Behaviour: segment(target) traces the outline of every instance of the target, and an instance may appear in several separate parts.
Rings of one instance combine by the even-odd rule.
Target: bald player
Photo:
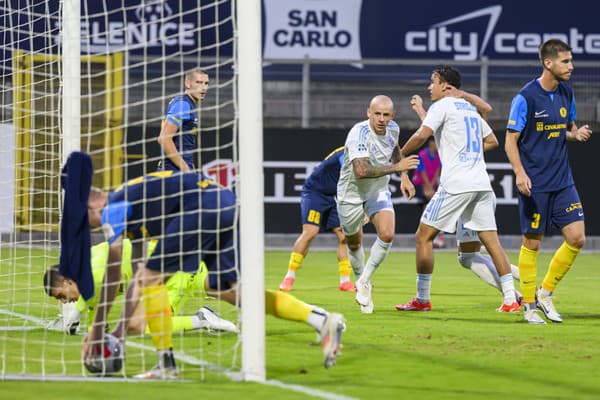
[[[401,192],[411,198],[415,195],[415,189],[406,171],[417,167],[419,163],[418,155],[402,158],[398,147],[399,127],[394,118],[394,104],[388,96],[378,95],[372,99],[367,110],[368,119],[354,125],[348,134],[344,148],[344,156],[337,188],[338,214],[343,232],[346,236],[350,259],[355,275],[359,277],[356,283],[357,292],[355,298],[363,313],[372,314],[374,306],[371,295],[372,288],[371,278],[390,250],[395,230],[395,216],[389,189],[389,174],[402,173]],[[362,245],[364,217],[365,213],[376,228],[377,238],[370,251],[370,256],[365,265],[364,250]]]

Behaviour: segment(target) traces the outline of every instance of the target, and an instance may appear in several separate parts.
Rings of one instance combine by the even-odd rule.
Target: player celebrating
[[[419,164],[416,154],[402,160],[398,147],[399,126],[392,120],[394,116],[394,104],[388,96],[380,95],[372,99],[367,111],[368,119],[355,125],[350,131],[345,142],[344,157],[337,189],[338,212],[343,231],[347,239],[351,264],[355,274],[360,276],[356,282],[357,292],[355,298],[363,313],[372,313],[373,309],[371,277],[387,255],[393,240],[395,228],[394,210],[388,185],[390,173],[402,172],[401,192],[411,198],[415,195],[415,189],[406,172]],[[364,262],[364,251],[362,245],[364,218],[365,213],[375,226],[377,233],[377,237],[365,266]]]
[[[465,227],[478,232],[479,238],[490,254],[499,273],[504,300],[498,311],[505,312],[514,312],[519,310],[519,305],[516,301],[513,280],[508,259],[499,241],[496,229],[494,210],[495,198],[486,169],[482,151],[499,146],[498,142],[490,127],[481,117],[474,106],[463,99],[451,96],[448,86],[459,89],[461,84],[460,73],[452,67],[442,66],[432,72],[429,90],[433,103],[423,120],[421,127],[413,134],[402,149],[402,154],[408,154],[420,148],[429,137],[435,134],[442,163],[442,170],[439,187],[423,213],[416,234],[417,297],[406,304],[397,306],[397,310],[431,309],[430,299],[431,277],[434,269],[433,240],[440,231],[455,232],[459,217]]]
[[[95,292],[94,297],[85,301],[81,295],[75,282],[59,274],[58,266],[53,266],[46,270],[44,277],[44,288],[47,294],[67,304],[73,303],[75,310],[60,316],[66,320],[53,324],[59,330],[75,335],[79,321],[80,313],[88,312],[88,328],[92,327],[101,286],[106,271],[109,247],[108,242],[103,242],[91,247],[91,261]],[[222,319],[208,307],[202,307],[195,315],[187,316],[179,316],[187,298],[192,297],[204,297],[204,281],[208,273],[205,265],[201,263],[196,273],[192,274],[177,270],[166,282],[170,306],[174,315],[173,320],[173,332],[198,329],[219,330],[233,332],[238,332],[236,325],[229,321]],[[132,246],[130,239],[123,239],[123,253],[121,263],[121,279],[118,293],[121,294],[127,290],[133,274],[131,259]],[[142,303],[134,312],[134,316],[127,323],[127,333],[131,334],[142,333],[150,333],[145,321]],[[120,331],[115,332],[115,336],[123,336]]]
[[[552,295],[558,283],[564,278],[585,242],[584,212],[574,182],[569,164],[566,141],[586,142],[591,136],[592,132],[587,125],[578,128],[576,124],[576,103],[573,91],[566,82],[571,76],[573,69],[571,48],[565,43],[556,39],[550,39],[542,44],[539,50],[539,57],[543,67],[542,75],[525,85],[512,101],[506,136],[505,149],[515,174],[519,207],[521,231],[523,235],[519,259],[519,268],[521,276],[521,288],[525,304],[524,319],[533,324],[545,324],[544,320],[536,312],[537,256],[544,233],[552,224],[561,230],[565,241],[554,254],[540,288],[537,292],[537,305],[552,322],[562,322],[562,316],[557,312],[553,302]]]
[[[194,170],[194,153],[197,147],[197,139],[198,117],[196,110],[199,101],[204,99],[208,89],[209,79],[207,72],[197,67],[186,72],[184,84],[186,89],[184,94],[175,97],[168,105],[165,119],[162,126],[158,140],[160,145],[163,158],[159,163],[158,169],[189,171]]]
[[[84,359],[92,358],[101,339],[106,317],[116,294],[119,278],[122,238],[125,233],[134,238],[134,262],[139,260],[142,236],[156,236],[159,240],[156,248],[138,275],[143,297],[146,321],[158,354],[158,365],[148,372],[135,376],[141,379],[174,379],[179,375],[172,349],[172,313],[168,303],[168,292],[164,282],[173,273],[179,270],[191,272],[197,270],[200,257],[205,262],[209,273],[204,283],[207,293],[237,305],[238,272],[236,260],[237,246],[235,226],[237,207],[233,192],[195,173],[175,174],[171,171],[161,171],[131,180],[109,194],[98,191],[91,191],[88,203],[88,215],[90,227],[95,228],[101,226],[110,245],[108,266],[93,327],[86,337],[83,350]],[[341,345],[341,336],[346,323],[340,314],[330,313],[307,304],[286,293],[275,291],[265,291],[266,312],[284,319],[307,322],[320,333],[325,367],[334,366]],[[140,296],[134,291],[128,291],[127,303],[131,306],[125,308],[122,319],[129,320]]]
[[[289,261],[287,274],[279,286],[280,290],[287,291],[291,290],[296,277],[296,272],[300,268],[313,240],[320,231],[332,230],[336,235],[338,240],[337,249],[337,254],[339,273],[339,291],[355,291],[355,285],[350,281],[351,265],[348,256],[345,237],[340,226],[335,199],[341,164],[343,160],[344,147],[339,147],[333,151],[318,165],[304,182],[301,193],[301,204],[302,232],[295,242]]]
[[[481,243],[476,232],[465,227],[460,219],[457,224],[456,238],[458,249],[458,261],[461,266],[472,271],[476,275],[491,286],[502,292],[502,287],[500,277],[491,257],[485,254],[481,254]],[[492,110],[491,105],[478,96],[474,94],[453,87],[448,84],[447,89],[448,96],[458,98],[464,99],[476,107],[479,114],[486,120]],[[397,305],[397,309],[403,311],[427,311],[431,310],[431,302],[422,303],[414,300],[406,304]],[[410,102],[412,108],[422,121],[423,121],[427,113],[423,106],[423,101],[420,95],[413,95]],[[511,264],[510,267],[514,279],[519,280],[519,276],[518,267]],[[520,293],[515,291],[517,300],[520,300]],[[430,136],[427,142],[434,140],[434,136]]]

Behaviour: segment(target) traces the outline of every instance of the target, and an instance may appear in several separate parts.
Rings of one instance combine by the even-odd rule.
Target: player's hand
[[[430,185],[426,185],[423,190],[423,194],[426,199],[431,199],[435,193],[435,189]]]
[[[526,173],[522,173],[516,174],[516,185],[520,193],[526,196],[531,196],[531,188],[532,186],[531,181],[529,177]]]
[[[97,355],[99,351],[93,351],[100,345],[101,337],[95,337],[94,330],[92,330],[85,336],[82,351],[82,360],[85,362],[92,359],[96,353]]]
[[[445,89],[446,94],[450,97],[461,98],[464,94],[464,92],[462,90],[458,89],[451,85],[447,85]]]
[[[583,125],[583,126],[578,128],[578,129],[575,133],[575,139],[580,142],[585,142],[590,138],[592,134],[592,130],[589,127],[589,125]]]
[[[414,111],[418,114],[422,111],[425,112],[423,105],[423,101],[420,95],[413,95],[411,98],[410,103],[413,110]]]
[[[407,197],[409,200],[413,198],[415,196],[416,192],[414,185],[411,180],[408,176],[407,174],[404,174],[401,181],[400,189],[403,195]]]
[[[404,158],[395,164],[395,167],[396,171],[400,172],[415,169],[419,165],[420,161],[419,156],[414,154]]]

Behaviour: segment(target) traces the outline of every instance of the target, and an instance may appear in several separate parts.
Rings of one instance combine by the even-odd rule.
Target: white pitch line
[[[0,314],[12,316],[20,318],[24,320],[32,322],[40,326],[16,326],[0,327],[0,331],[25,331],[43,328],[47,325],[47,321],[43,319],[19,313],[17,313],[7,310],[0,309]]]
[[[356,400],[355,398],[308,387],[296,384],[289,384],[276,380],[267,380],[264,382],[257,382],[265,385],[277,387],[288,390],[327,400]],[[191,365],[199,366],[222,373],[232,380],[239,380],[239,373],[231,372],[225,368],[185,354],[180,352],[175,352],[176,359]],[[46,326],[47,321],[39,318],[6,310],[0,309],[0,314],[8,315],[20,318],[37,324],[40,327],[0,327],[0,330],[19,330],[18,328],[25,330],[38,329]],[[128,378],[101,378],[95,377],[73,378],[57,376],[47,376],[38,378],[39,380],[76,381],[82,380],[89,381],[100,381],[104,382],[111,381],[131,381],[138,382],[139,380]],[[131,340],[127,340],[126,345],[139,349],[153,351],[154,347],[146,345]],[[23,379],[25,376],[15,375],[0,375],[0,379],[14,380]],[[28,378],[38,380],[33,376],[28,376]]]

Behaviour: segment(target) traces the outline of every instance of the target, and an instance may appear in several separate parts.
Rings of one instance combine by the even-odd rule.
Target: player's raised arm
[[[480,97],[472,93],[461,90],[454,87],[454,86],[449,85],[445,88],[450,97],[462,98],[463,99],[475,106],[478,112],[486,121],[490,114],[493,110],[492,106]]]

